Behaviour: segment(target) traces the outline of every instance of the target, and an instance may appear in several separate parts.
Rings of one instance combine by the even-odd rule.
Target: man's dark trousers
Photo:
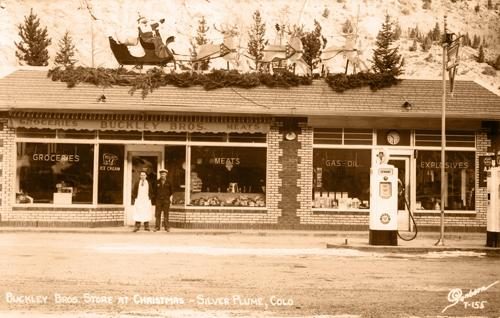
[[[165,230],[169,231],[169,223],[168,219],[169,215],[170,197],[173,193],[171,183],[167,180],[162,180],[161,178],[157,181],[156,188],[156,197],[155,204],[156,202],[155,216],[156,220],[155,229],[158,230],[160,229],[161,217],[163,212],[164,219],[163,223]]]
[[[155,214],[156,222],[155,227],[158,231],[160,229],[160,225],[162,214],[163,211],[164,220],[163,224],[166,231],[167,230],[169,229],[169,222],[168,224],[169,213],[170,201],[168,200],[157,200],[156,203]]]

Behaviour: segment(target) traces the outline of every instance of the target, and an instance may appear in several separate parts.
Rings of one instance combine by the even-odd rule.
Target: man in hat
[[[156,207],[155,214],[156,222],[154,232],[159,231],[160,227],[162,214],[163,214],[164,220],[163,222],[164,228],[168,233],[169,229],[169,225],[168,221],[169,213],[169,209],[171,201],[171,197],[173,193],[172,186],[170,182],[167,178],[168,170],[164,169],[159,170],[160,177],[157,181],[156,186]]]

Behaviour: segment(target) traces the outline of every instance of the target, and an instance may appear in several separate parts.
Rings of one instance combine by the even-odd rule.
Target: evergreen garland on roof
[[[133,94],[140,89],[143,98],[155,90],[163,86],[172,85],[176,87],[183,87],[202,86],[204,89],[209,90],[226,87],[251,88],[262,85],[272,88],[276,87],[283,88],[295,87],[301,85],[311,85],[313,79],[309,77],[298,76],[290,72],[282,72],[273,74],[259,73],[254,73],[242,74],[237,71],[214,70],[209,73],[195,73],[191,72],[177,73],[165,73],[161,68],[153,68],[143,73],[139,73],[122,69],[117,69],[74,67],[65,68],[57,67],[48,71],[48,76],[54,81],[66,82],[69,88],[73,87],[80,83],[88,83],[104,87],[110,87],[115,85],[124,86],[131,86],[130,93]]]
[[[383,88],[389,87],[398,84],[401,80],[395,78],[392,74],[382,73],[361,72],[355,74],[347,75],[342,73],[340,74],[333,74],[326,76],[325,80],[332,89],[337,92],[344,92],[345,90],[365,87],[368,86],[374,91]]]
[[[209,73],[182,72],[184,73],[165,72],[159,68],[153,68],[143,73],[127,70],[123,68],[117,69],[78,67],[57,67],[50,70],[47,76],[53,80],[67,83],[68,88],[74,87],[80,83],[87,83],[102,87],[123,86],[131,86],[129,93],[133,95],[136,91],[140,91],[143,99],[158,88],[170,85],[181,88],[200,86],[207,90],[212,90],[225,87],[252,88],[263,85],[269,88],[287,88],[312,84],[312,77],[299,76],[287,71],[273,74],[263,73],[246,73],[242,74],[237,71],[213,70]],[[349,75],[341,74],[326,75],[325,80],[332,89],[337,92],[368,86],[373,90],[388,87],[396,84],[400,81],[390,74],[376,74],[367,72]]]

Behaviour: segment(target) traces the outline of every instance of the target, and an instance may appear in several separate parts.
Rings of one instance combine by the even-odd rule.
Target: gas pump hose
[[[404,198],[405,204],[408,210],[409,214],[410,217],[414,226],[414,231],[415,231],[413,236],[409,238],[404,238],[404,237],[400,235],[399,230],[397,232],[398,237],[404,241],[411,241],[415,239],[417,237],[418,231],[417,225],[412,212],[410,208],[410,206],[407,199],[406,198],[406,190],[403,185],[403,190],[402,197]]]

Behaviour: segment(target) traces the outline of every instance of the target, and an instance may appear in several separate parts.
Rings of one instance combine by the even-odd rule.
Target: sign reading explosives
[[[65,129],[88,130],[111,130],[115,131],[126,130],[148,131],[155,132],[210,132],[217,133],[221,132],[250,133],[267,133],[270,128],[270,124],[264,123],[206,122],[165,121],[124,120],[68,120],[56,119],[34,118],[13,118],[11,122],[13,127],[19,127],[43,129]]]

